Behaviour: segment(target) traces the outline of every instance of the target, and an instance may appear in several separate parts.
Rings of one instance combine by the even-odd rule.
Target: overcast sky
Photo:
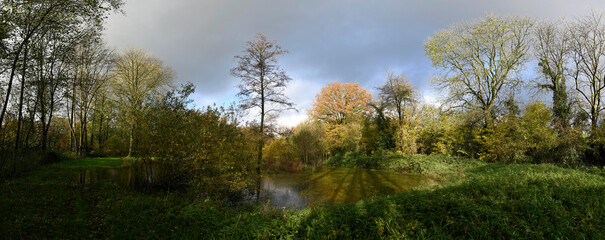
[[[372,92],[384,82],[385,68],[407,74],[412,84],[427,99],[440,97],[430,84],[431,74],[435,72],[431,67],[429,59],[424,55],[423,42],[435,32],[458,22],[474,20],[487,13],[506,15],[521,15],[539,19],[546,18],[572,18],[584,15],[592,9],[599,11],[605,10],[605,0],[459,0],[361,0],[253,0],[247,1],[225,0],[126,0],[125,15],[114,14],[107,20],[105,37],[110,47],[120,50],[133,47],[143,49],[159,57],[177,72],[176,84],[191,82],[197,86],[193,98],[198,107],[213,104],[224,105],[237,100],[236,96],[238,79],[229,76],[229,70],[237,64],[233,57],[240,54],[246,41],[252,40],[255,33],[264,33],[290,53],[277,59],[292,80],[285,92],[297,105],[299,112],[283,112],[277,123],[292,126],[305,119],[306,112],[319,90],[330,82],[356,82]]]

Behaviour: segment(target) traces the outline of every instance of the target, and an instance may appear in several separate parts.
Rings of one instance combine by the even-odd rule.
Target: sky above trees
[[[172,66],[176,73],[176,84],[190,82],[196,84],[196,92],[192,95],[198,107],[211,104],[226,105],[237,100],[237,85],[240,80],[230,75],[229,70],[238,64],[233,56],[240,55],[246,41],[252,40],[255,34],[261,32],[290,52],[277,60],[292,80],[284,93],[297,104],[298,111],[283,112],[277,122],[282,125],[293,126],[306,118],[306,111],[322,88],[331,82],[356,82],[373,93],[385,81],[387,69],[408,75],[410,82],[427,101],[441,96],[432,86],[430,79],[435,72],[424,52],[423,42],[438,31],[454,24],[479,18],[486,13],[502,15],[519,15],[541,19],[573,18],[586,15],[590,10],[605,11],[605,2],[598,0],[514,0],[510,1],[490,0],[464,0],[460,1],[440,0],[417,1],[413,0],[398,1],[392,0],[362,1],[337,0],[331,1],[319,0],[297,1],[269,0],[241,1],[206,0],[202,1],[194,0],[165,1],[159,0],[127,0],[124,8],[126,15],[114,14],[109,17],[106,26],[105,37],[111,47],[122,49],[130,47],[142,48],[162,59],[166,65]]]

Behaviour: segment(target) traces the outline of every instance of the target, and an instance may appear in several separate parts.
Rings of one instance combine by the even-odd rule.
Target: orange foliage
[[[313,103],[313,109],[308,113],[315,119],[329,123],[336,124],[341,124],[358,114],[370,110],[368,104],[372,99],[371,93],[362,88],[356,83],[346,83],[332,82],[322,89]]]

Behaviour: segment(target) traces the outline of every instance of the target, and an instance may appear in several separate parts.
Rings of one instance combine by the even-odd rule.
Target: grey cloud
[[[142,48],[158,56],[177,71],[179,82],[193,82],[197,87],[196,98],[211,99],[221,101],[232,99],[238,80],[231,77],[228,70],[236,64],[232,57],[238,55],[244,47],[244,42],[252,39],[256,32],[263,32],[291,53],[279,59],[284,69],[292,76],[323,85],[331,81],[359,82],[365,88],[372,88],[381,83],[385,68],[399,69],[410,77],[411,83],[423,92],[431,92],[430,77],[432,70],[429,60],[424,56],[423,41],[435,32],[457,22],[475,19],[488,12],[529,16],[539,18],[582,15],[592,9],[602,10],[605,5],[602,1],[592,0],[569,1],[563,0],[517,0],[507,1],[463,0],[459,1],[443,0],[410,0],[406,1],[386,0],[369,1],[365,0],[310,0],[306,1],[278,0],[233,1],[227,0],[176,0],[172,1],[154,0],[129,0],[125,6],[126,16],[114,15],[108,19],[106,38],[111,46],[121,49],[132,47]],[[306,102],[312,101],[313,94],[293,92],[291,98]]]

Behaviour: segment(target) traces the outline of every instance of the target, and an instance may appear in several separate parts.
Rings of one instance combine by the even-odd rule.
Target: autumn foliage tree
[[[317,95],[315,100],[312,105],[313,107],[309,114],[315,119],[331,124],[342,124],[360,114],[363,112],[369,111],[370,107],[368,103],[372,100],[372,95],[367,91],[356,83],[345,83],[333,82],[321,89],[321,92]]]

